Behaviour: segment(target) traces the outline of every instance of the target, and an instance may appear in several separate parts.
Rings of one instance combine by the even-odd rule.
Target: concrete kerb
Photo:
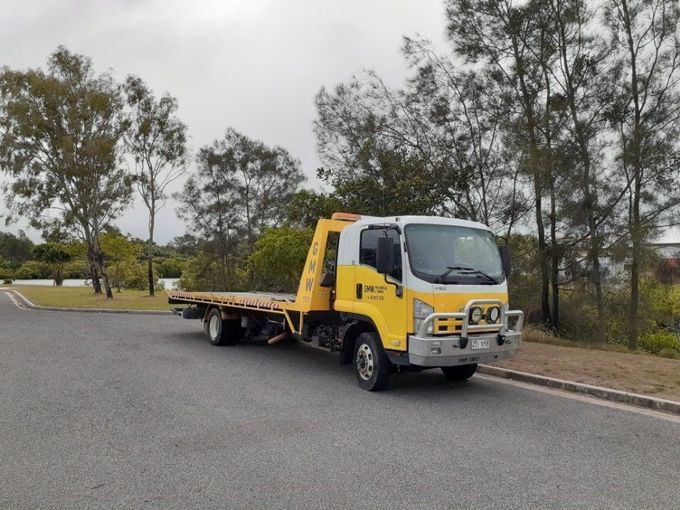
[[[480,373],[517,381],[549,387],[587,395],[612,401],[680,415],[680,402],[663,399],[581,383],[559,379],[508,369],[486,365],[480,365],[478,369]]]
[[[19,308],[24,308],[47,311],[73,312],[90,313],[110,313],[127,314],[150,315],[173,315],[174,312],[169,310],[165,311],[161,310],[142,310],[120,309],[104,309],[82,308],[77,308],[55,307],[36,305],[14,288],[0,288],[0,291],[5,292]]]

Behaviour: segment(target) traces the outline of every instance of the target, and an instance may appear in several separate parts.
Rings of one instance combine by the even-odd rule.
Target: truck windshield
[[[432,283],[457,284],[497,284],[504,280],[501,261],[494,235],[486,230],[447,225],[410,224],[405,227],[405,235],[410,266],[413,273],[416,277]]]

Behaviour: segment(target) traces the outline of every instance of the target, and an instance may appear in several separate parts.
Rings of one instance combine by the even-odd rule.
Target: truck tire
[[[392,369],[392,367],[380,344],[377,334],[370,332],[364,332],[359,335],[354,343],[353,358],[353,366],[356,377],[360,387],[369,391],[377,391],[385,388],[388,384]]]
[[[240,337],[240,322],[238,319],[224,320],[222,318],[221,311],[217,308],[212,308],[208,314],[207,320],[204,324],[204,328],[211,344],[218,346],[227,345],[233,345],[237,343]]]
[[[478,365],[476,364],[469,365],[465,365],[450,367],[440,367],[447,381],[463,381],[468,379],[476,372]]]

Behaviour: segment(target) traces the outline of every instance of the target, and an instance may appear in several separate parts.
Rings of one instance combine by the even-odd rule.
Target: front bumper
[[[521,345],[521,334],[523,323],[523,312],[516,310],[508,310],[507,306],[496,300],[471,300],[460,313],[432,313],[425,319],[417,333],[408,337],[408,356],[410,364],[425,367],[439,367],[494,362],[511,357]],[[469,324],[469,311],[472,306],[496,304],[502,309],[500,319],[496,325],[485,324],[481,325]],[[441,318],[450,318],[462,321],[461,331],[459,335],[445,336],[433,336],[427,334],[428,326],[434,321]],[[488,340],[488,348],[473,349],[474,340]],[[510,322],[513,318],[515,322],[510,329]]]
[[[498,334],[478,334],[469,338],[466,346],[462,349],[460,336],[438,337],[421,337],[414,335],[409,335],[409,345],[408,354],[410,364],[425,367],[438,367],[495,362],[512,357],[521,344],[521,333],[510,331],[504,334],[505,341],[502,345],[498,345]],[[489,339],[489,349],[472,349],[472,339]]]

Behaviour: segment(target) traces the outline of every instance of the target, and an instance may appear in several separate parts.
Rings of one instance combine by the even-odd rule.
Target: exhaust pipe
[[[284,332],[269,339],[267,341],[268,344],[271,345],[276,343],[287,338],[289,335],[288,333],[284,331]]]

